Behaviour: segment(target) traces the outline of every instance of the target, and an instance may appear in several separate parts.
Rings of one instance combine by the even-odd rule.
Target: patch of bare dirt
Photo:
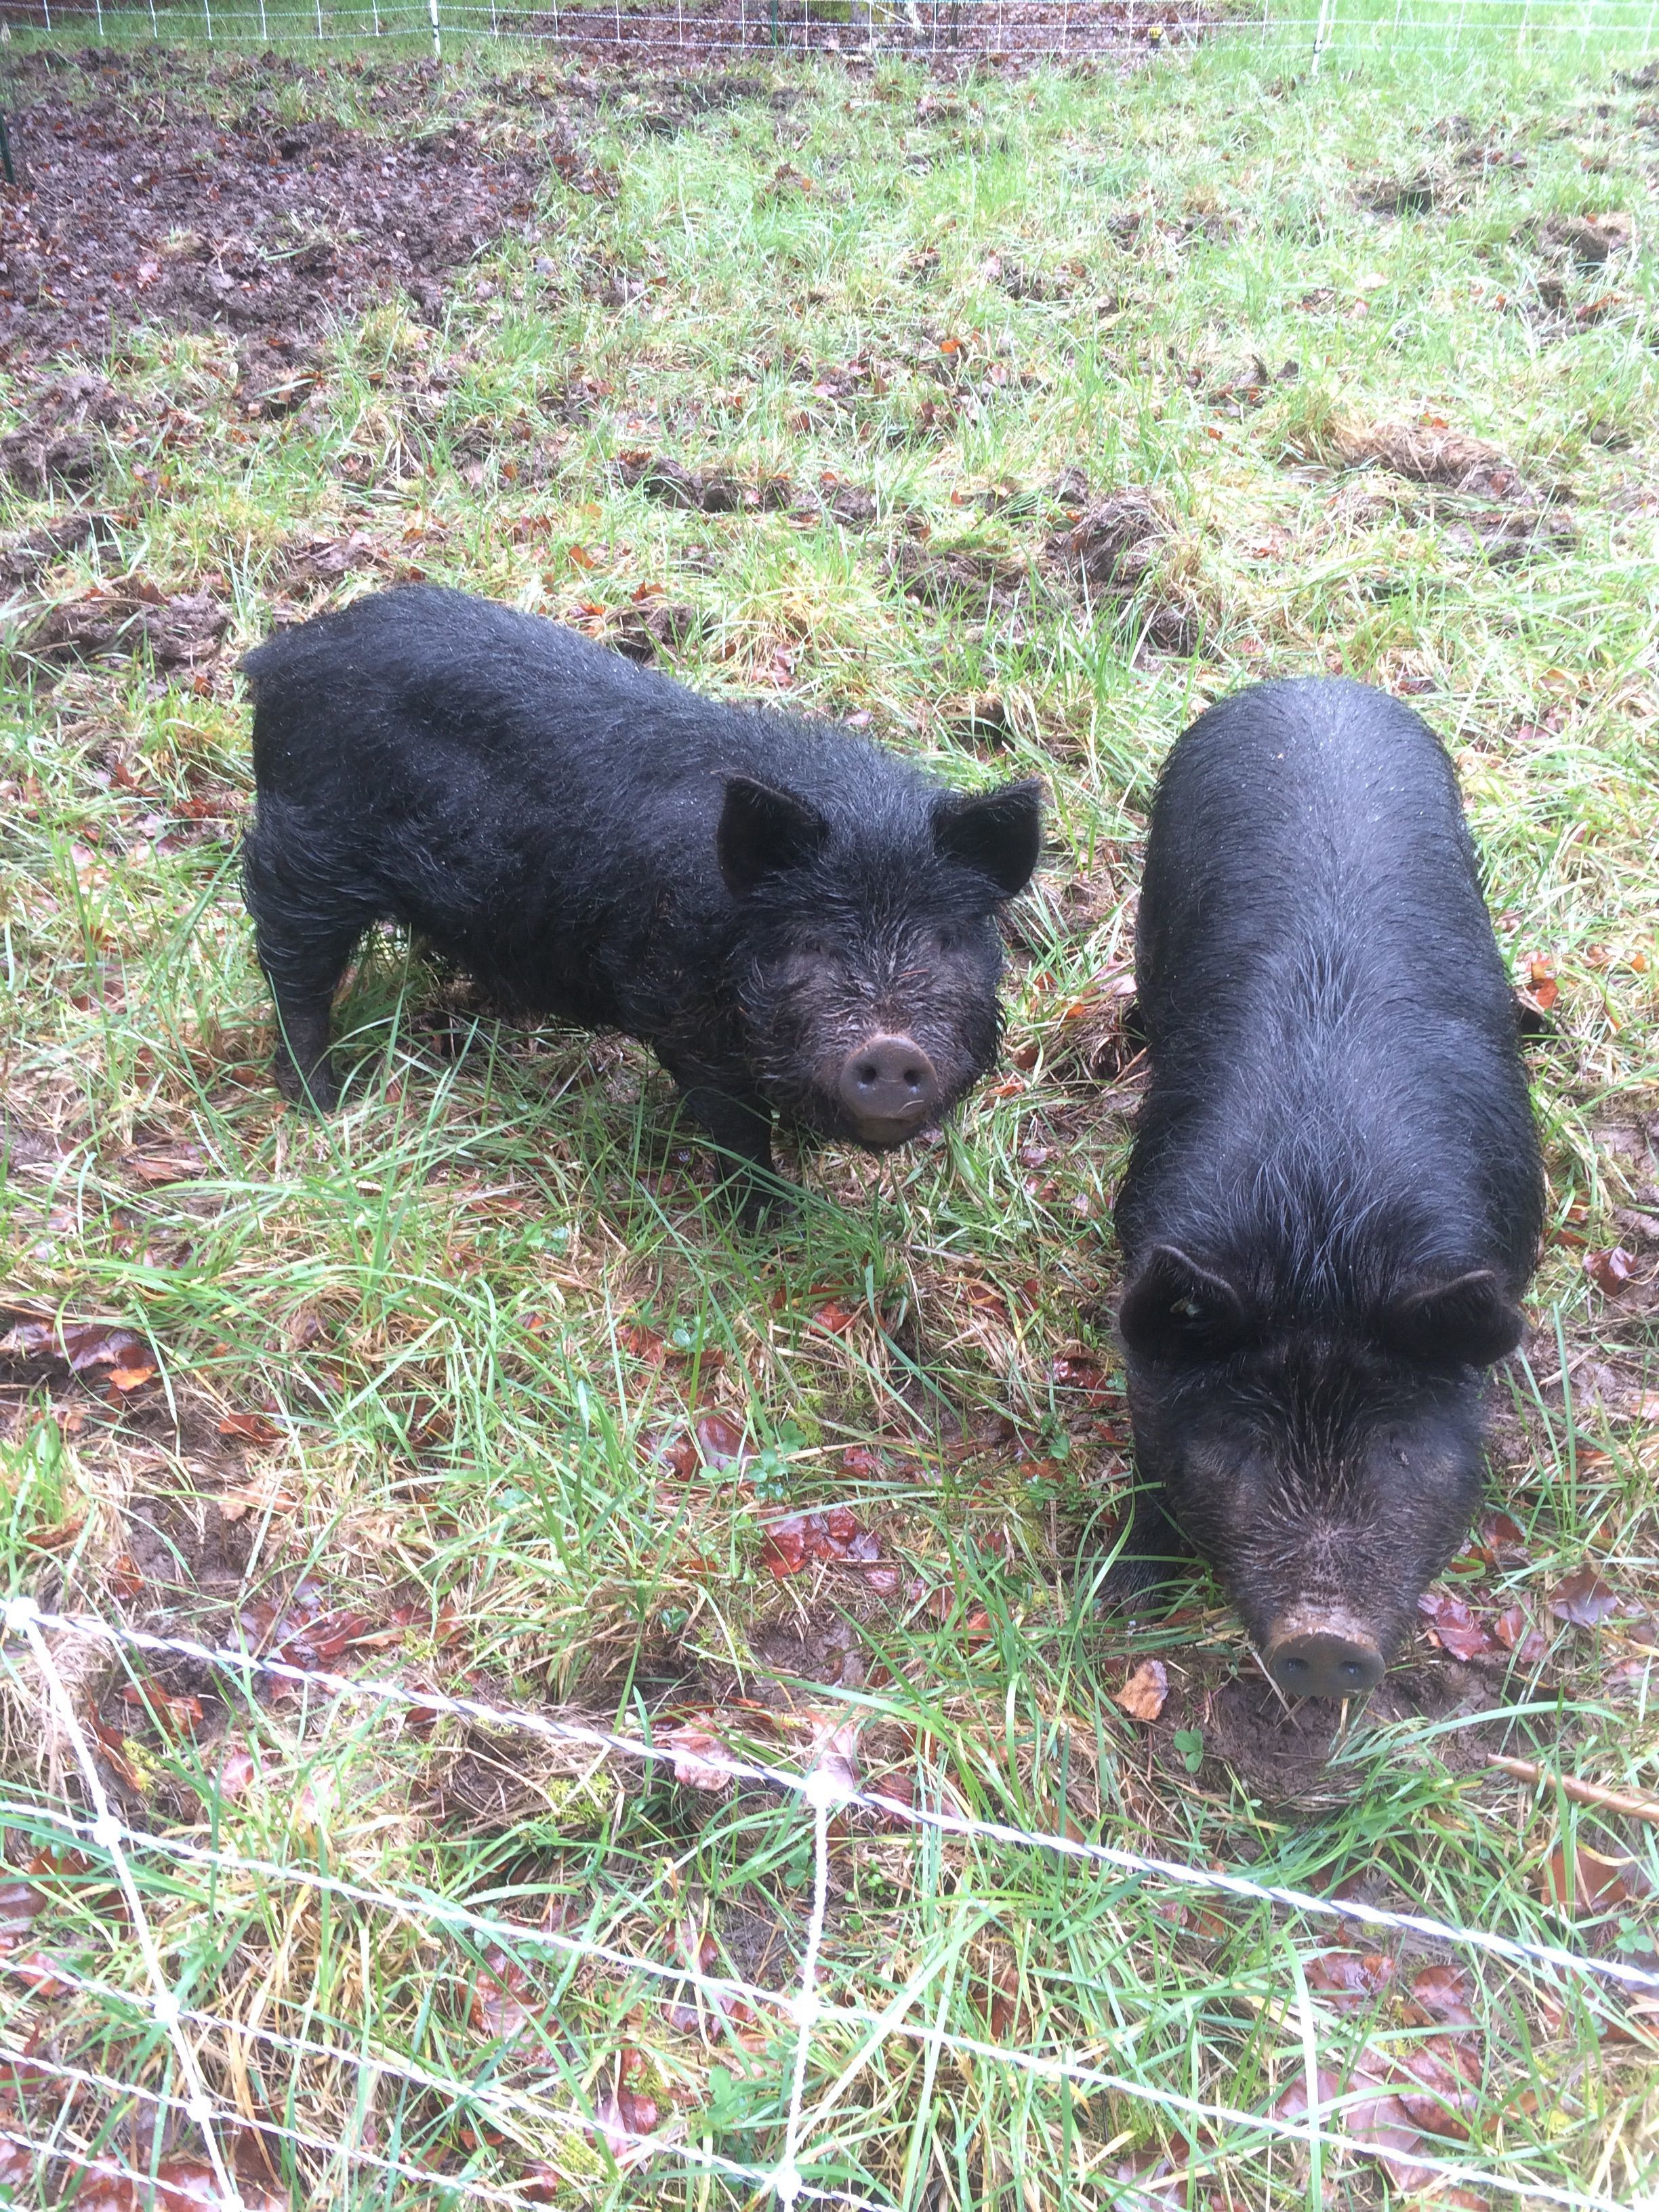
[[[42,498],[62,489],[79,494],[93,488],[102,471],[108,450],[105,434],[127,426],[137,411],[133,403],[95,374],[81,371],[36,393],[28,417],[0,441],[0,470],[19,491]],[[3,223],[6,201],[0,197],[0,224]]]
[[[1365,425],[1338,420],[1331,428],[1332,456],[1344,467],[1383,466],[1408,481],[1448,486],[1460,492],[1506,501],[1535,498],[1515,465],[1495,445],[1437,422]]]
[[[1490,566],[1515,566],[1531,559],[1568,552],[1577,544],[1579,533],[1574,516],[1561,508],[1468,507],[1447,530],[1447,544],[1459,551],[1481,556]]]
[[[796,504],[796,494],[789,477],[778,476],[748,483],[721,469],[690,469],[672,459],[635,449],[619,455],[616,465],[617,477],[626,488],[637,489],[667,506],[713,514],[757,510],[779,511]]]
[[[138,85],[73,101],[51,82],[38,86],[21,121],[29,189],[0,195],[0,358],[15,363],[103,349],[126,328],[155,319],[186,328],[313,335],[371,299],[402,287],[428,312],[436,311],[444,276],[531,212],[540,165],[493,155],[459,123],[398,140],[349,129],[330,119],[283,122],[267,94],[236,119],[219,119],[191,103],[189,70],[180,68],[185,90],[169,87],[167,56],[155,55]]]
[[[889,568],[906,597],[919,604],[952,612],[990,613],[1027,605],[1036,584],[1030,564],[1015,556],[987,547],[967,545],[939,548],[906,543],[897,548]]]
[[[207,589],[170,596],[146,579],[129,578],[93,589],[78,599],[52,607],[24,634],[19,650],[49,672],[77,662],[114,659],[147,653],[158,671],[198,670],[217,656],[229,623],[229,610]]]
[[[106,548],[116,544],[116,531],[112,519],[105,514],[78,510],[10,537],[0,550],[0,584],[15,588],[30,587],[43,573],[87,546]]]
[[[1504,1666],[1420,1660],[1413,1656],[1390,1670],[1360,1713],[1346,1713],[1339,1702],[1310,1698],[1286,1702],[1253,1667],[1210,1688],[1176,1680],[1152,1731],[1155,1755],[1171,1778],[1185,1777],[1185,1763],[1172,1739],[1177,1731],[1200,1731],[1205,1769],[1218,1786],[1233,1775],[1267,1804],[1308,1813],[1334,1808],[1358,1794],[1367,1785],[1364,1762],[1336,1759],[1346,1744],[1380,1724],[1424,1719],[1437,1721],[1486,1711],[1500,1702]],[[1486,1751],[1501,1748],[1504,1726],[1495,1721],[1491,1727],[1449,1730],[1435,1740],[1435,1755],[1454,1772],[1484,1771]]]
[[[1158,651],[1184,655],[1194,650],[1200,629],[1199,609],[1187,584],[1170,573],[1168,558],[1174,533],[1153,495],[1139,489],[1130,489],[1088,505],[1063,528],[1049,536],[1044,546],[1044,563],[1091,605],[1123,612],[1134,604],[1146,643]]]

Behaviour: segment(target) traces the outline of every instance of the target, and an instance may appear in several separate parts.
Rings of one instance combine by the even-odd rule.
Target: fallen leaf
[[[1469,1986],[1465,1974],[1455,1966],[1442,1964],[1425,1967],[1412,1977],[1407,1996],[1402,2006],[1403,2016],[1413,2025],[1436,2024],[1455,2028],[1474,2027],[1478,2023],[1468,2002]]]
[[[836,1335],[845,1334],[854,1325],[857,1317],[855,1313],[837,1301],[830,1300],[817,1309],[813,1315],[814,1324],[827,1333]]]
[[[491,2041],[510,2042],[532,2023],[537,2014],[524,2000],[532,1991],[531,1978],[524,1966],[500,1947],[491,1946],[486,1949],[483,1966],[474,1977],[468,2008],[474,2028]]]
[[[44,1896],[28,1881],[16,1880],[0,1885],[0,1949],[8,1948],[21,1942],[27,1934],[34,1918],[47,1903]]]
[[[873,1566],[883,1558],[878,1539],[861,1527],[849,1508],[837,1505],[824,1511],[787,1516],[764,1525],[761,1563],[779,1580],[800,1573],[811,1561]]]
[[[1546,956],[1534,955],[1529,957],[1528,966],[1528,991],[1539,1012],[1549,1012],[1559,997],[1559,983],[1554,963]]]
[[[228,1750],[219,1766],[216,1780],[220,1796],[234,1803],[246,1796],[257,1778],[258,1768],[252,1754],[246,1745],[234,1743]]]
[[[1588,1254],[1583,1264],[1585,1271],[1601,1291],[1608,1297],[1619,1296],[1632,1280],[1635,1271],[1635,1263],[1631,1254],[1621,1245],[1608,1249]]]
[[[174,1695],[163,1692],[152,1683],[126,1685],[120,1693],[122,1703],[142,1711],[164,1736],[173,1738],[193,1735],[203,1717],[201,1701],[192,1695]]]
[[[668,1356],[665,1340],[659,1333],[641,1323],[627,1324],[617,1331],[618,1343],[635,1358],[651,1364],[662,1365]]]
[[[1550,1610],[1555,1617],[1578,1626],[1594,1627],[1620,1610],[1621,1600],[1591,1565],[1586,1564],[1560,1584],[1551,1597]]]
[[[15,1978],[35,1996],[50,1999],[70,1993],[76,1985],[46,1954],[38,1950],[14,1954],[0,1954],[0,1970]]]
[[[1559,1843],[1540,1869],[1536,1887],[1544,1901],[1577,1918],[1594,1917],[1644,1893],[1634,1857],[1612,1858],[1577,1843],[1570,1847]]]
[[[716,1795],[732,1788],[734,1778],[720,1761],[732,1757],[730,1749],[720,1738],[707,1731],[684,1725],[669,1731],[661,1740],[672,1753],[675,1781],[682,1785]]]
[[[1090,1404],[1105,1404],[1115,1395],[1098,1361],[1084,1354],[1065,1354],[1055,1357],[1050,1363],[1050,1380],[1056,1389],[1080,1391]]]
[[[1133,1718],[1149,1723],[1158,1718],[1168,1696],[1168,1676],[1165,1663],[1153,1657],[1139,1662],[1131,1673],[1121,1689],[1114,1694],[1115,1702]]]
[[[1394,1975],[1394,1962],[1384,1954],[1334,1951],[1320,1954],[1310,1962],[1305,1976],[1310,1989],[1318,1990],[1335,2009],[1346,2009],[1370,2006]]]
[[[228,2212],[233,2201],[220,2186],[211,2165],[204,2160],[177,2155],[164,2159],[155,2171],[153,2195],[149,2182],[121,2185],[131,2196],[109,2206],[108,2212]],[[263,2179],[251,2176],[240,2163],[234,2177],[236,2198],[245,2212],[289,2212],[287,2191],[279,2192]],[[101,2203],[91,2204],[83,2191],[76,2202],[83,2212],[106,2212]]]
[[[240,1412],[228,1414],[218,1423],[218,1432],[222,1437],[262,1445],[272,1445],[281,1441],[283,1431],[263,1414],[252,1412]]]
[[[149,1146],[129,1151],[123,1158],[121,1164],[132,1179],[146,1186],[158,1186],[199,1180],[210,1166],[206,1154],[198,1146],[186,1143]]]
[[[1488,1565],[1498,1567],[1524,1564],[1529,1557],[1525,1533],[1508,1513],[1498,1510],[1483,1514],[1480,1524],[1479,1540],[1474,1549]]]
[[[1427,1620],[1431,1639],[1454,1658],[1465,1662],[1490,1655],[1496,1647],[1492,1636],[1464,1601],[1442,1590],[1429,1590],[1418,1598],[1418,1610]]]
[[[1516,1653],[1522,1663],[1532,1664],[1546,1655],[1548,1648],[1547,1639],[1534,1624],[1531,1614],[1524,1606],[1517,1602],[1498,1613],[1492,1621],[1492,1632],[1504,1648]]]
[[[743,1429],[726,1415],[711,1412],[700,1416],[694,1424],[694,1434],[705,1464],[720,1469],[738,1467],[752,1455],[752,1448],[746,1443]]]

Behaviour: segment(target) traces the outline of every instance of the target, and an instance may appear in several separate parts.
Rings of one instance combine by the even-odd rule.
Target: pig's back
[[[429,586],[410,586],[374,596],[276,635],[243,659],[255,702],[254,764],[261,792],[301,797],[319,808],[340,800],[364,811],[425,815],[438,796],[477,829],[498,811],[522,824],[526,808],[551,824],[601,817],[623,843],[718,818],[720,776],[735,772],[782,781],[837,816],[853,800],[868,814],[887,804],[908,812],[926,796],[922,779],[891,757],[836,726],[708,700],[561,624],[487,600]]]
[[[1165,766],[1154,809],[1138,927],[1137,981],[1152,1071],[1142,1139],[1119,1218],[1127,1246],[1168,1233],[1170,1206],[1200,1223],[1213,1248],[1261,1239],[1267,1214],[1288,1264],[1305,1268],[1314,1245],[1329,1253],[1369,1223],[1404,1267],[1456,1249],[1500,1254],[1512,1272],[1529,1272],[1536,1234],[1536,1154],[1510,988],[1480,892],[1477,862],[1444,749],[1415,713],[1355,683],[1315,680],[1264,685],[1211,709],[1179,740]]]

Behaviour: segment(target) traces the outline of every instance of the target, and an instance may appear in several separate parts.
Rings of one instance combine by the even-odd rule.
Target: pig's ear
[[[738,775],[726,780],[725,801],[716,836],[717,856],[722,876],[734,896],[744,897],[766,877],[805,863],[817,854],[829,834],[829,823],[816,809],[792,796]]]
[[[941,854],[961,861],[988,878],[1002,897],[1012,897],[1023,890],[1037,864],[1041,839],[1041,784],[1034,779],[1007,784],[982,795],[945,798],[935,807],[933,819],[935,848]]]
[[[1421,1288],[1395,1301],[1384,1322],[1389,1339],[1402,1352],[1433,1363],[1486,1366],[1514,1352],[1523,1335],[1523,1318],[1496,1273],[1483,1268]]]
[[[1212,1358],[1221,1357],[1244,1336],[1248,1324],[1243,1304],[1233,1285],[1222,1276],[1200,1266],[1176,1247],[1161,1243],[1150,1250],[1127,1287],[1119,1314],[1119,1329],[1130,1352],[1151,1359]]]

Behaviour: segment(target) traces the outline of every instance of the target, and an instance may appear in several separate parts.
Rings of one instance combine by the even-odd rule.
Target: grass
[[[270,1017],[234,885],[247,720],[228,654],[194,681],[140,658],[47,680],[13,601],[1,788],[4,1194],[14,1304],[122,1323],[155,1380],[13,1362],[1,1473],[6,1588],[210,1639],[237,1635],[631,1733],[702,1728],[773,1763],[801,1763],[850,1724],[870,1781],[1032,1829],[1072,1832],[1650,1963],[1654,1830],[1493,1773],[1487,1749],[1650,1796],[1659,1785],[1650,1130],[1656,1096],[1653,97],[1617,75],[1640,53],[1473,38],[1316,74],[1243,44],[1167,61],[933,86],[899,64],[763,67],[750,95],[663,123],[673,87],[618,74],[585,103],[557,55],[483,50],[417,97],[531,147],[567,109],[598,192],[550,179],[527,234],[496,245],[454,285],[439,325],[389,303],[343,322],[325,345],[317,401],[279,422],[248,422],[220,337],[140,333],[112,373],[167,406],[102,469],[116,538],[49,571],[40,592],[71,602],[102,577],[211,592],[248,643],[402,565],[611,633],[659,601],[691,609],[679,672],[713,694],[864,716],[875,734],[956,781],[1035,772],[1048,781],[1054,845],[1041,888],[1013,918],[1010,1063],[939,1145],[882,1163],[820,1152],[797,1228],[774,1246],[737,1242],[703,1202],[710,1164],[631,1046],[497,1025],[404,947],[374,945],[349,985],[344,1110],[318,1125],[279,1110],[265,1073]],[[1554,969],[1553,1031],[1530,1048],[1550,1165],[1550,1238],[1527,1354],[1499,1379],[1492,1494],[1522,1533],[1460,1582],[1482,1618],[1526,1607],[1542,1647],[1462,1668],[1424,1646],[1389,1711],[1350,1717],[1323,1771],[1261,1721],[1242,1636],[1214,1588],[1128,1624],[1097,1607],[1130,1474],[1110,1332],[1110,1199],[1127,1151],[1134,1071],[1112,1027],[1150,782],[1165,746],[1202,702],[1263,675],[1341,670],[1415,695],[1453,750],[1519,981]],[[786,2017],[672,2011],[641,1977],[305,1882],[307,1870],[787,1990],[811,1903],[810,1831],[797,1806],[754,1787],[716,1796],[500,1730],[284,1697],[161,1662],[142,1678],[88,1645],[61,1650],[83,1711],[97,1713],[120,1803],[163,1838],[217,1845],[300,1875],[211,1871],[161,1850],[139,1858],[166,1966],[216,2094],[314,2147],[274,2139],[273,2201],[355,2208],[466,2202],[459,2180],[553,2204],[701,2206],[750,2201],[747,2188],[671,2162],[635,2171],[558,2115],[609,2102],[762,2167],[781,2148],[794,2039]],[[1048,1853],[854,1823],[834,1835],[823,1984],[832,1997],[914,2027],[1079,2060],[1152,2089],[1265,2111],[1311,2064],[1340,2083],[1463,2066],[1461,2117],[1369,2152],[1273,2143],[902,2034],[822,2024],[812,2040],[801,2162],[809,2180],[932,2212],[948,2207],[1375,2206],[1413,2196],[1413,2148],[1572,2191],[1638,2202],[1656,2185],[1653,2052],[1616,1993],[1413,1946],[1370,1996],[1334,1987],[1328,1927],[1080,1870]],[[64,1744],[11,1648],[7,1898],[19,1946],[112,1990],[144,1987],[102,1860],[30,1859],[61,1839]],[[178,2088],[167,2038],[132,1999],[1,1977],[9,2047],[159,2093]],[[52,2089],[26,2061],[0,2067],[0,2123],[146,2166],[196,2140],[161,2136],[115,2090]],[[1081,500],[1140,490],[1164,532],[1136,592],[1083,606],[1045,549]],[[746,481],[870,491],[863,526],[799,511],[678,509],[620,480],[617,455],[642,451]],[[769,1571],[764,1524],[845,1504],[879,1540],[877,1574]],[[283,109],[409,129],[399,65],[334,64],[283,85]],[[1413,479],[1407,462],[1448,431],[1498,448],[1541,505]],[[331,586],[287,581],[285,547],[359,530],[382,557]],[[1565,226],[1635,211],[1635,246],[1582,267]],[[1626,1603],[1598,1626],[1548,1601],[1587,1562]],[[244,106],[261,64],[191,63],[198,103]],[[1472,2028],[1402,1994],[1427,1965],[1455,1962]],[[1152,1724],[1116,1702],[1129,1670],[1159,1657],[1170,1701]],[[73,2201],[61,2163],[8,2175],[19,2204]],[[1513,562],[1482,548],[1506,514],[1543,532]],[[472,2084],[475,2104],[416,2085],[399,2065]],[[1433,204],[1371,210],[1384,186],[1419,184]],[[9,492],[3,521],[33,526],[48,503]]]

